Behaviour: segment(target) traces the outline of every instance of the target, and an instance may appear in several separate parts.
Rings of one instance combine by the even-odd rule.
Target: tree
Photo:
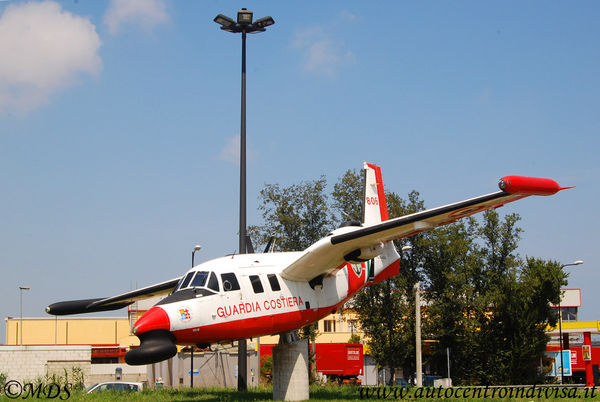
[[[422,327],[425,339],[436,340],[433,346],[433,354],[426,357],[426,361],[437,373],[445,375],[447,370],[446,357],[446,348],[452,348],[453,381],[457,383],[457,373],[469,367],[469,356],[465,353],[456,354],[453,350],[468,351],[473,341],[470,335],[477,331],[478,324],[474,320],[474,312],[475,292],[472,288],[472,277],[473,267],[477,266],[477,262],[471,254],[474,237],[474,220],[468,219],[440,228],[427,233],[422,242],[423,252],[421,258],[423,273],[426,278],[424,285],[424,295],[427,305]]]
[[[281,251],[298,251],[306,248],[327,234],[332,228],[333,222],[328,203],[328,198],[324,191],[326,186],[326,178],[322,175],[319,179],[285,187],[281,187],[277,184],[266,184],[264,189],[260,190],[260,198],[259,209],[262,213],[264,224],[251,226],[247,230],[259,245],[265,245],[271,237],[275,237],[275,243]]]
[[[403,365],[406,352],[406,332],[406,321],[397,319],[407,314],[406,308],[405,295],[396,288],[392,280],[386,280],[375,285],[365,288],[354,297],[353,306],[358,316],[361,327],[368,340],[367,341],[371,351],[371,355],[380,367],[388,365],[391,371],[391,379],[394,375],[394,368]]]
[[[347,343],[352,344],[359,344],[361,341],[361,336],[356,333],[352,333],[350,337],[347,342]]]
[[[514,213],[501,218],[496,211],[489,211],[483,214],[481,223],[471,219],[431,231],[429,254],[423,262],[424,272],[428,279],[426,293],[429,304],[427,325],[430,336],[437,341],[430,363],[440,374],[446,371],[446,347],[452,348],[453,383],[506,384],[533,383],[540,380],[536,366],[545,351],[547,339],[544,329],[547,324],[555,324],[556,318],[549,305],[558,301],[560,285],[564,283],[564,277],[558,263],[529,258],[523,263],[516,253],[521,229],[516,225],[520,218]]]
[[[338,211],[339,215],[336,219],[337,223],[354,220],[355,221],[362,221],[363,183],[363,177],[354,170],[347,170],[334,186],[332,194],[333,202],[332,207]]]

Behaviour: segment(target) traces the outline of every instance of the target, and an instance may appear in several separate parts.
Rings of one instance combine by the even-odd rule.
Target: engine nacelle
[[[376,243],[376,244],[358,249],[351,252],[344,256],[344,258],[347,262],[354,263],[358,263],[365,262],[374,258],[380,255],[384,250],[384,244],[381,242]]]

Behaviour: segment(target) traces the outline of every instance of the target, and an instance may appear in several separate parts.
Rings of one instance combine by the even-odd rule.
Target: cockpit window
[[[195,276],[192,282],[191,283],[191,287],[204,287],[206,283],[209,273],[206,271],[198,271]]]
[[[225,273],[221,275],[224,290],[227,291],[240,290],[240,287],[236,277],[234,273]]]
[[[219,284],[216,276],[214,272],[211,272],[207,287],[210,289],[214,290],[215,292],[219,292]]]
[[[189,272],[185,277],[180,283],[180,284],[178,287],[178,289],[182,289],[186,287],[188,285],[194,274],[194,272]]]

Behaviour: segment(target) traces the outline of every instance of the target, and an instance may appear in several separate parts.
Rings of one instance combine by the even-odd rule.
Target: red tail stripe
[[[388,211],[384,188],[382,179],[381,168],[378,166],[373,164],[367,163],[367,165],[375,171],[377,190],[381,217],[381,221],[385,221],[389,219]]]

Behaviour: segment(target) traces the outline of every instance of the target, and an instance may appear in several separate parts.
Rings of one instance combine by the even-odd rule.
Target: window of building
[[[280,285],[277,278],[275,274],[269,274],[267,275],[272,291],[279,291],[281,290]]]
[[[564,321],[577,321],[577,316],[578,308],[576,307],[561,307],[562,319]]]
[[[355,320],[348,320],[347,323],[348,327],[348,331],[352,333],[354,333],[358,331],[357,325],[357,321]]]
[[[240,290],[240,287],[237,279],[235,274],[233,273],[223,273],[225,274],[221,274],[222,281],[223,283],[223,287],[225,291],[229,291]]]
[[[261,281],[258,275],[250,275],[249,278],[252,285],[253,289],[255,293],[263,293],[264,291]]]
[[[324,320],[324,332],[335,332],[336,330],[336,321],[334,320]]]

